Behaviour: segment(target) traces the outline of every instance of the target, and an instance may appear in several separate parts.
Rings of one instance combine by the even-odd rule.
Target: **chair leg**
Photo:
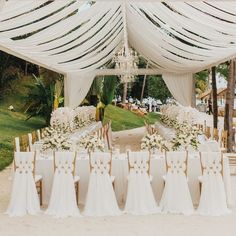
[[[77,205],[79,205],[79,181],[75,183],[76,199]]]
[[[42,180],[39,180],[36,184],[36,186],[37,192],[39,196],[40,206],[44,205],[43,204],[42,189]]]

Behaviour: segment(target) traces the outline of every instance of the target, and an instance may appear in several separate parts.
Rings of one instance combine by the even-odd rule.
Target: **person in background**
[[[208,113],[209,115],[213,114],[212,105],[211,97],[210,99],[209,97],[208,104]]]

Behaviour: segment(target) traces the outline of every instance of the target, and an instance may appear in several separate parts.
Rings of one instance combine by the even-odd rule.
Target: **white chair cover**
[[[130,172],[128,178],[128,188],[125,208],[125,212],[138,215],[152,214],[160,212],[159,208],[157,206],[153,193],[151,185],[151,178],[149,175],[150,161],[149,152],[129,152],[129,160]]]
[[[34,170],[35,152],[15,152],[14,160],[16,169],[14,176],[12,189],[10,202],[6,213],[11,216],[22,216],[28,213],[34,215],[40,212],[40,205],[34,178],[33,174]]]
[[[202,184],[200,202],[197,211],[199,214],[206,215],[216,216],[225,214],[231,212],[227,207],[226,195],[222,175],[223,166],[222,163],[222,157],[220,152],[201,152],[201,161],[203,170],[203,174],[200,180]]]
[[[80,216],[80,213],[77,204],[76,200],[76,196],[73,173],[74,173],[75,156],[75,152],[55,152],[55,170],[52,189],[49,205],[46,214],[52,215],[56,217],[61,218],[71,216]]]
[[[112,180],[110,175],[111,163],[111,153],[106,153],[99,152],[95,153],[91,153],[90,161],[91,169],[88,190],[87,194],[85,207],[84,214],[90,216],[111,216],[120,215],[121,213],[118,207],[114,191],[112,184]]]
[[[165,177],[165,186],[162,197],[160,203],[160,207],[163,212],[168,213],[166,212],[173,213],[180,213],[188,215],[193,213],[193,205],[188,186],[186,174],[187,167],[186,163],[187,159],[187,155],[185,151],[178,151],[174,152],[166,152],[167,173]]]

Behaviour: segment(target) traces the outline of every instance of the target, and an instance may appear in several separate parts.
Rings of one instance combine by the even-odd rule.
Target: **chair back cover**
[[[112,179],[110,175],[111,171],[111,153],[97,152],[90,154],[90,175],[85,207],[84,214],[90,216],[108,216],[119,215],[120,211],[118,207],[112,183]]]
[[[54,163],[54,167],[55,171],[58,175],[63,174],[74,175],[75,167],[75,160],[76,156],[75,152],[63,151],[65,152],[55,152]]]
[[[199,214],[216,216],[226,214],[230,212],[227,207],[227,203],[225,189],[223,179],[223,163],[222,156],[221,152],[200,152],[202,171],[203,174],[201,178],[201,193],[199,205],[197,211]]]
[[[187,151],[175,151],[173,152],[166,152],[166,159],[167,173],[165,177],[165,185],[163,193],[160,204],[160,206],[163,212],[175,213],[179,213],[183,214],[188,215],[193,213],[193,206],[191,197],[188,186],[186,174],[187,174]]]
[[[80,216],[79,210],[77,206],[74,179],[74,173],[76,152],[63,151],[65,152],[54,152],[54,166],[55,170],[54,175],[51,195],[48,208],[46,214],[52,215],[59,218],[62,218],[70,216]]]
[[[159,212],[154,196],[152,189],[151,182],[152,178],[149,174],[150,166],[150,156],[149,152],[128,152],[129,166],[129,170],[130,170],[128,178],[128,186],[126,202],[125,207],[125,212],[138,215],[153,214]]]
[[[99,175],[108,174],[110,175],[111,171],[111,154],[110,152],[106,153],[102,152],[94,152],[90,154],[90,169],[92,173]]]
[[[166,159],[167,171],[168,173],[177,174],[183,174],[187,175],[187,155],[186,151],[176,151],[174,152],[167,152],[166,155]]]
[[[7,212],[11,216],[22,216],[28,213],[31,214],[35,214],[40,211],[40,207],[39,200],[34,179],[35,159],[35,152],[15,152],[14,157],[14,162],[15,170],[12,189],[11,197],[9,206]]]
[[[140,174],[146,173],[149,174],[150,168],[150,153],[148,151],[145,151],[141,152],[128,152],[129,169],[130,171],[134,171],[135,173]]]

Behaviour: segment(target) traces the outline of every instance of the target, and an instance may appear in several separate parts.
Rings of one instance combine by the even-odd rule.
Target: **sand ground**
[[[35,216],[27,216],[19,218],[11,218],[4,214],[8,204],[11,187],[11,181],[8,179],[12,168],[8,168],[0,173],[0,236],[25,236],[29,235],[34,236],[95,236],[154,236],[209,236],[236,236],[236,230],[236,177],[232,177],[232,188],[234,200],[234,203],[232,207],[232,214],[219,217],[205,217],[196,215],[188,216],[163,214],[144,216],[140,216],[124,215],[116,217],[101,217],[95,218],[91,217],[56,219],[46,215],[42,214]],[[141,137],[143,136],[144,129],[137,129],[133,130],[114,133],[114,139],[119,146],[124,150],[128,144],[132,150],[138,149]]]

